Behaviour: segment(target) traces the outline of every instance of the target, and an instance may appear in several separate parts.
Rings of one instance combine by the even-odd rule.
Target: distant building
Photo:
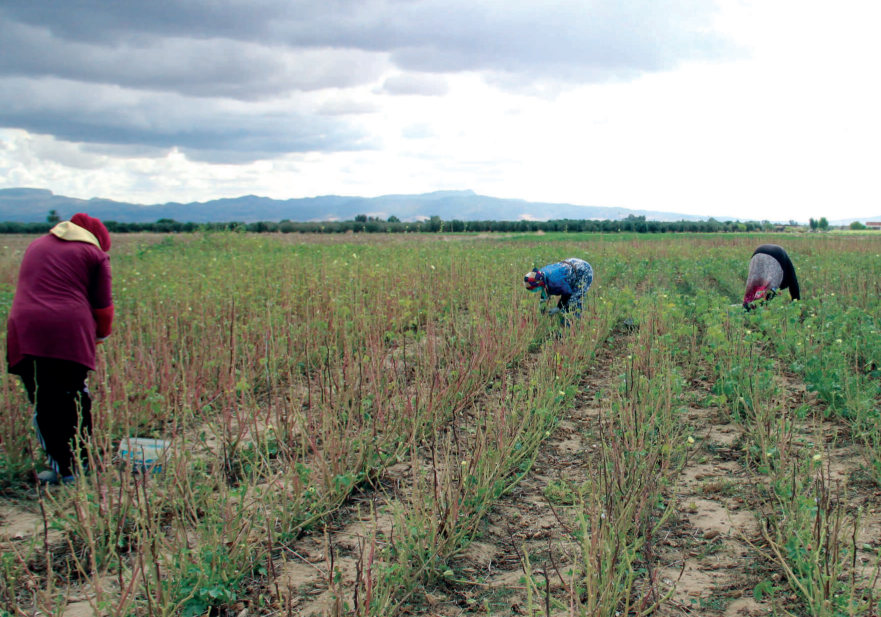
[[[868,229],[872,229],[881,230],[881,222],[868,222],[867,221],[866,226]]]

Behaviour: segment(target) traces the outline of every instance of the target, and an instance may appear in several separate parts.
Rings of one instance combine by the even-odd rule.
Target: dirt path
[[[754,587],[768,576],[767,566],[747,541],[760,541],[760,531],[754,510],[748,505],[754,501],[754,490],[749,473],[742,464],[739,450],[742,437],[741,426],[731,422],[727,412],[716,408],[692,408],[687,413],[688,423],[693,427],[697,450],[678,478],[671,491],[678,503],[679,519],[667,527],[659,541],[659,553],[668,565],[661,570],[661,584],[667,587],[676,584],[673,596],[659,614],[736,615],[766,615],[769,605],[755,601],[752,594]],[[701,382],[691,384],[696,391],[702,390],[705,384]]]
[[[514,491],[502,498],[485,520],[479,536],[451,564],[454,575],[449,581],[433,586],[428,592],[433,603],[431,615],[450,617],[466,614],[512,615],[527,614],[527,590],[522,579],[525,575],[524,562],[528,560],[534,575],[541,571],[547,574],[552,592],[559,598],[563,592],[566,573],[577,557],[578,546],[562,527],[573,525],[565,506],[572,503],[575,491],[587,482],[584,459],[601,447],[596,436],[599,427],[601,411],[599,393],[613,387],[616,382],[613,364],[631,337],[618,333],[599,350],[593,363],[580,381],[575,403],[554,431],[543,443],[532,469]],[[533,605],[542,606],[541,599],[534,600]]]
[[[745,465],[744,447],[748,442],[743,426],[733,422],[726,410],[695,407],[686,413],[699,449],[673,486],[681,517],[660,543],[664,548],[660,552],[670,564],[662,572],[662,582],[677,586],[671,600],[658,614],[694,615],[759,616],[774,610],[771,599],[762,594],[754,595],[755,587],[766,580],[779,589],[775,600],[789,610],[799,612],[800,603],[778,566],[762,556],[754,547],[767,549],[760,530],[761,519],[770,506],[760,486],[767,478]],[[794,426],[785,445],[796,450],[819,447],[822,451],[826,476],[846,495],[851,492],[851,511],[858,503],[871,513],[878,501],[875,491],[856,490],[846,487],[850,479],[857,477],[862,464],[859,449],[847,441],[847,427],[841,419],[824,420],[822,406],[796,375],[780,370],[777,377],[781,387],[780,400],[774,402]],[[877,519],[870,513],[861,528],[867,543],[877,542],[879,534],[871,526]],[[693,391],[710,394],[711,383],[706,382],[691,383]],[[805,404],[813,410],[805,419],[798,419],[796,410]]]

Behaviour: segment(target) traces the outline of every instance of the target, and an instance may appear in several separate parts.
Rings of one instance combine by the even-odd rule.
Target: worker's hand
[[[558,307],[553,307],[546,313],[549,315],[556,315],[560,313],[561,309]]]
[[[104,343],[109,337],[100,337],[96,339],[96,345],[100,345]]]

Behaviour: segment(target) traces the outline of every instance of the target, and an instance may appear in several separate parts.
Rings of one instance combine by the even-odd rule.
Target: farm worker
[[[743,307],[749,311],[751,304],[761,299],[770,300],[780,290],[788,288],[793,300],[800,300],[799,287],[794,267],[789,257],[784,249],[776,245],[768,244],[758,247],[754,252],[749,265],[749,271],[743,303]]]
[[[86,383],[87,373],[96,367],[96,346],[110,336],[114,311],[111,289],[111,271],[108,253],[111,245],[110,235],[101,221],[79,212],[68,221],[59,223],[46,235],[32,242],[27,248],[21,263],[18,282],[7,324],[7,359],[9,372],[21,377],[34,410],[33,421],[39,441],[46,453],[51,469],[38,474],[39,481],[50,484],[73,481],[76,472],[75,449],[90,437],[92,424],[90,395]]]
[[[541,291],[541,303],[546,303],[550,296],[560,296],[557,306],[547,312],[552,315],[571,312],[580,313],[583,307],[583,298],[593,282],[593,271],[590,263],[578,258],[569,258],[559,262],[548,265],[540,269],[535,268],[524,276],[524,283],[528,291],[533,292]]]

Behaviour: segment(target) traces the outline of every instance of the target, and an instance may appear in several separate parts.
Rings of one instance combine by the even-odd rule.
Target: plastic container
[[[118,451],[119,457],[124,461],[131,463],[135,470],[157,472],[161,470],[172,442],[164,440],[143,438],[124,438],[120,444]]]

